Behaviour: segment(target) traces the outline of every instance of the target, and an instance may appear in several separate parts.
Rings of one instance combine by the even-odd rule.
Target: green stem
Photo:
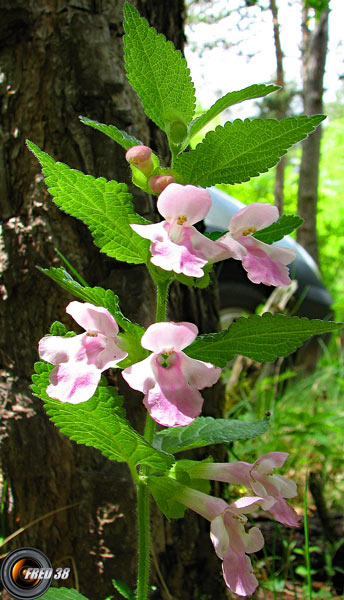
[[[156,322],[161,322],[166,320],[167,302],[167,293],[170,282],[169,280],[157,284],[157,292],[156,315]]]
[[[308,516],[307,511],[307,500],[308,478],[308,472],[305,479],[304,500],[304,530],[305,544],[304,549],[306,566],[307,576],[307,580],[308,600],[312,600],[312,580],[310,559],[309,542]]]
[[[148,596],[150,558],[150,502],[149,489],[142,480],[137,486],[138,516],[138,575],[136,596],[137,600],[147,600]],[[165,321],[166,317],[167,301],[167,293],[169,281],[157,284],[156,322],[160,322]],[[144,437],[151,445],[154,437],[156,423],[147,412]],[[140,475],[144,476],[148,474],[149,468],[145,465],[140,468]]]
[[[148,488],[144,483],[140,483],[137,487],[138,515],[138,569],[137,592],[136,596],[138,600],[146,600],[148,597],[149,571],[150,561],[150,520],[149,501],[150,501]]]

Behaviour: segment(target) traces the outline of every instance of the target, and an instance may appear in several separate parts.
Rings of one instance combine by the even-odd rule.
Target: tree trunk
[[[283,88],[285,83],[284,79],[283,54],[280,38],[280,30],[278,16],[278,9],[276,4],[276,0],[270,0],[270,8],[272,15],[273,22],[274,40],[276,59],[276,84],[281,86]],[[274,204],[279,210],[280,214],[283,214],[284,204],[284,178],[286,163],[286,157],[282,156],[276,167],[275,174],[274,194],[275,198]],[[280,102],[277,112],[277,118],[281,119],[286,116],[287,108],[285,102]]]
[[[28,528],[3,548],[6,552],[26,545],[40,548],[49,556],[54,566],[72,567],[72,575],[64,584],[75,587],[92,600],[102,600],[114,592],[110,581],[114,577],[133,586],[136,578],[135,490],[125,465],[110,462],[96,450],[76,444],[60,434],[46,416],[41,402],[30,393],[30,380],[37,354],[37,343],[55,319],[72,326],[64,308],[72,298],[43,276],[34,266],[60,265],[55,248],[61,251],[90,284],[111,288],[119,295],[122,309],[128,317],[146,326],[154,320],[154,288],[143,267],[120,263],[99,254],[83,224],[59,211],[49,197],[37,162],[24,146],[28,137],[55,158],[92,175],[126,182],[130,173],[122,149],[102,134],[84,126],[77,120],[80,114],[125,129],[149,145],[164,158],[168,151],[164,138],[145,117],[137,97],[125,79],[122,51],[122,1],[100,0],[0,0],[1,106],[0,148],[1,214],[3,234],[0,250],[2,279],[0,288],[3,300],[0,310],[1,354],[0,406],[2,443],[0,449],[3,478],[7,485],[4,537],[54,509],[64,509]],[[190,600],[196,593],[205,597],[224,597],[221,567],[209,541],[209,524],[191,514],[183,521],[166,523],[155,508],[152,521],[155,550],[161,573],[172,594],[181,599]],[[179,286],[171,294],[170,317],[197,322],[201,332],[216,330],[217,310],[212,291],[184,290]],[[183,1],[132,0],[144,17],[182,49],[184,12]],[[110,376],[125,395],[127,411],[133,425],[142,431],[145,414],[141,394],[131,392],[115,370]],[[222,403],[221,385],[207,395],[204,414],[220,415]],[[153,204],[150,198],[134,189],[137,212],[153,217]],[[153,567],[152,578],[158,585],[157,597],[168,597]]]
[[[327,49],[328,33],[328,23],[329,7],[323,10],[312,32],[308,26],[308,7],[304,4],[302,14],[302,65],[304,112],[308,115],[323,113],[323,81]],[[318,127],[312,135],[303,141],[298,194],[298,213],[306,222],[297,230],[297,239],[311,255],[317,263],[319,263],[316,224],[319,167],[321,134],[321,127]]]

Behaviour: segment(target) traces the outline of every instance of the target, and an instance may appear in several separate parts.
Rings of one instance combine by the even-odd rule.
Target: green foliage
[[[280,87],[275,85],[255,84],[241,90],[227,93],[226,95],[218,99],[205,113],[193,120],[190,126],[189,139],[193,137],[222,112],[231,106],[246,100],[264,96],[280,89]]]
[[[148,222],[139,215],[135,213],[132,202],[132,197],[126,185],[115,181],[108,181],[104,178],[95,178],[70,168],[66,165],[55,161],[31,142],[27,142],[28,147],[36,156],[41,164],[48,188],[56,204],[67,213],[82,220],[89,228],[94,238],[95,244],[106,254],[119,260],[137,264],[146,262],[148,254],[149,242],[136,234],[130,227],[130,223],[148,224]]]
[[[227,183],[232,184],[247,181],[274,166],[293,144],[305,138],[325,118],[322,114],[309,117],[305,116],[284,118],[280,121],[255,119],[255,120],[246,119],[242,121],[238,119],[233,122],[228,122],[223,126],[219,126],[213,131],[208,132],[203,141],[194,149],[177,157],[173,166],[180,175],[184,183],[198,185],[205,187],[221,183]]]
[[[171,42],[166,41],[166,37],[156,32],[131,4],[126,2],[124,6],[125,19],[124,24],[125,34],[124,38],[125,62],[129,82],[139,95],[146,113],[161,129],[167,132],[170,125],[175,122],[183,122],[187,125],[191,120],[194,114],[195,102],[194,88],[186,62],[180,51],[176,50]]]
[[[138,145],[142,145],[143,143],[135,137],[130,135],[126,132],[122,130],[119,130],[116,126],[103,124],[96,121],[80,115],[80,121],[84,124],[89,126],[103,133],[115,141],[120,145],[126,150],[128,150],[132,147]]]
[[[128,353],[128,357],[121,361],[117,366],[124,368],[142,360],[148,356],[149,352],[144,349],[141,345],[141,340],[144,330],[140,325],[132,322],[124,316],[120,309],[118,296],[114,294],[112,290],[106,290],[100,287],[86,287],[75,281],[63,267],[58,268],[52,267],[48,269],[39,268],[39,270],[49,277],[64,289],[83,301],[99,306],[105,307],[115,319],[118,325],[123,329],[125,333],[119,335],[125,341],[125,349]],[[58,332],[53,335],[63,335]]]
[[[74,589],[60,587],[60,588],[51,587],[45,594],[41,596],[41,600],[88,600],[86,597],[76,590]]]
[[[136,600],[136,597],[134,593],[130,587],[124,582],[118,581],[120,580],[113,579],[112,582],[116,590],[127,600]]]
[[[125,418],[122,406],[122,397],[118,395],[115,388],[107,386],[104,381],[99,385],[93,397],[88,401],[74,405],[70,403],[52,399],[46,393],[46,389],[49,384],[49,375],[54,366],[44,362],[37,362],[35,366],[35,373],[32,377],[33,383],[32,387],[33,393],[44,401],[47,414],[62,433],[78,443],[96,448],[111,460],[128,463],[132,471],[139,465],[146,465],[157,471],[166,471],[174,461],[173,457],[154,448],[140,435],[133,429]]]
[[[181,484],[171,477],[160,476],[160,477],[150,476],[147,481],[150,491],[160,509],[167,518],[183,518],[186,508],[186,507],[174,498],[180,493],[181,488]]]
[[[263,229],[254,234],[253,237],[265,243],[270,244],[277,241],[281,240],[284,236],[290,234],[297,228],[303,224],[304,220],[296,215],[282,215],[278,221]]]
[[[252,438],[258,435],[262,435],[268,428],[268,421],[265,419],[252,423],[245,422],[237,420],[219,419],[215,419],[211,417],[197,417],[190,425],[165,429],[156,433],[154,440],[155,447],[170,453],[175,453],[209,445],[223,443],[229,443],[235,440]]]
[[[273,315],[265,312],[262,316],[254,315],[240,318],[226,330],[219,333],[212,333],[199,336],[185,351],[190,357],[211,362],[217,366],[223,367],[236,355],[242,355],[257,361],[264,362],[274,361],[278,357],[287,356],[301,346],[304,341],[314,335],[337,330],[343,328],[344,324],[307,318],[290,317],[280,314]]]

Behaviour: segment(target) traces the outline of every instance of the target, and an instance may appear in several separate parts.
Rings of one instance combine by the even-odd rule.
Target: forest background
[[[257,77],[266,82],[277,82],[284,86],[285,94],[275,94],[262,102],[251,101],[227,110],[225,119],[248,118],[260,116],[277,118],[309,112],[303,102],[304,68],[304,58],[302,23],[305,17],[305,4],[295,0],[278,1],[263,0],[227,2],[219,0],[211,1],[188,1],[188,16],[186,28],[187,44],[185,52],[195,83],[200,110],[212,104],[228,86],[235,84],[236,89],[252,83]],[[323,111],[328,117],[322,126],[322,134],[317,204],[314,208],[317,214],[316,231],[318,251],[314,254],[312,241],[300,240],[319,264],[324,281],[334,298],[336,309],[343,313],[344,270],[343,265],[344,237],[337,233],[343,231],[344,221],[344,203],[341,195],[344,173],[344,42],[339,24],[344,17],[344,4],[339,0],[329,2],[309,2],[307,11],[308,27],[312,33],[319,22],[321,10],[328,6],[330,10],[327,21],[328,35],[322,95]],[[276,173],[281,165],[268,172],[237,186],[221,186],[224,190],[244,203],[274,201]],[[296,214],[298,207],[298,191],[300,170],[301,146],[297,146],[288,156],[281,166],[285,169],[283,190],[284,212]],[[273,27],[274,21],[277,26],[280,47],[276,49],[276,31]],[[211,129],[222,121],[211,123]]]

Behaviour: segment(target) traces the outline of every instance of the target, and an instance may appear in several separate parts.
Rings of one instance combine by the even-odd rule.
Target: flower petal
[[[246,249],[243,245],[233,238],[231,234],[228,233],[218,239],[216,243],[219,248],[219,254],[215,260],[222,260],[231,257],[237,260],[242,260],[247,253]]]
[[[162,242],[156,241],[150,246],[151,258],[152,264],[168,271],[173,271],[179,274],[181,273],[190,277],[204,277],[203,267],[207,264],[207,260],[196,251],[193,251],[192,247],[188,248],[184,243],[176,243],[168,238]]]
[[[221,368],[217,367],[210,363],[191,358],[181,352],[181,368],[188,384],[197,389],[200,390],[204,388],[213,386],[218,380],[221,374]]]
[[[261,531],[258,527],[253,527],[246,533],[245,531],[244,538],[245,552],[249,554],[249,553],[253,553],[258,551],[262,549],[265,543],[263,535]]]
[[[122,370],[122,376],[127,382],[131,388],[142,392],[146,394],[150,389],[154,388],[156,383],[154,374],[152,368],[152,364],[153,356],[149,356],[149,357]]]
[[[214,546],[215,551],[218,557],[222,559],[227,551],[230,543],[229,536],[227,530],[225,526],[223,514],[220,514],[215,518],[211,521],[210,536],[212,542]]]
[[[247,249],[247,254],[242,260],[242,265],[248,274],[248,278],[254,283],[263,283],[264,285],[283,286],[288,286],[291,282],[288,268],[278,258],[279,256],[285,260],[285,255],[284,251],[288,249],[283,248],[283,256],[277,252],[275,247],[271,252],[271,246],[263,243],[251,237],[241,237],[239,241]]]
[[[275,468],[280,468],[283,466],[289,455],[289,453],[285,452],[271,452],[264,455],[257,459],[253,465],[254,469],[258,470],[259,473],[264,474],[269,473]]]
[[[283,498],[294,498],[297,494],[297,486],[295,482],[284,476],[278,474],[274,474],[270,478],[273,484],[278,490]]]
[[[211,206],[211,198],[209,193],[204,189],[191,185],[184,186],[176,183],[172,183],[163,190],[158,199],[157,206],[159,212],[169,223],[181,216],[185,216],[185,224],[191,225],[200,221],[206,216]]]
[[[72,337],[50,336],[43,337],[39,342],[38,350],[40,358],[52,364],[56,365],[61,363],[65,363],[71,360],[74,361],[86,360],[86,350],[83,343],[85,333]]]
[[[52,398],[57,399],[63,402],[68,402],[74,404],[85,402],[93,396],[97,388],[101,375],[100,371],[93,365],[88,365],[84,362],[70,362],[63,363],[54,368],[49,377],[50,384],[47,388],[46,392]]]
[[[184,426],[190,424],[201,412],[203,403],[203,399],[199,392],[188,386],[173,391],[173,393],[166,390],[163,392],[158,384],[145,396],[143,402],[151,417],[159,424],[167,427]]]
[[[198,328],[194,324],[187,322],[162,322],[150,325],[142,337],[141,342],[143,347],[156,353],[159,353],[167,349],[172,349],[175,351],[179,351],[190,345],[194,340],[198,333]]]
[[[162,220],[161,222],[147,225],[134,224],[130,224],[130,226],[137,234],[146,239],[153,241],[168,241],[168,236],[167,232],[165,228],[166,222]]]
[[[233,592],[240,596],[249,596],[253,594],[258,585],[258,582],[253,572],[251,561],[245,553],[240,553],[236,552],[230,547],[229,547],[224,558],[222,566],[224,579],[227,586]]]
[[[166,368],[162,367],[156,359],[153,359],[153,370],[155,374],[157,383],[154,389],[149,392],[144,399],[144,403],[152,418],[162,425],[169,426],[187,425],[197,416],[201,413],[203,402],[203,398],[199,392],[187,384],[184,376],[181,370],[181,360],[180,356],[177,352],[174,358],[174,363]]]
[[[296,527],[300,526],[300,522],[301,520],[294,509],[280,496],[269,510],[276,520],[284,524],[292,527]]]
[[[257,509],[256,505],[261,503],[264,498],[254,496],[256,497],[242,497],[237,500],[229,505],[230,510],[235,513],[239,513],[243,514],[252,512]]]
[[[118,326],[115,320],[105,307],[96,306],[92,304],[73,301],[68,304],[66,311],[77,323],[87,331],[92,331],[99,332],[108,337],[116,335],[118,332]]]
[[[242,236],[244,231],[254,227],[257,230],[263,229],[278,220],[279,214],[278,208],[266,203],[253,203],[238,211],[231,219],[229,225],[229,230],[235,239],[237,239]]]
[[[104,351],[99,352],[97,359],[97,367],[102,371],[103,371],[113,366],[128,356],[128,353],[121,348],[118,344],[118,338],[111,338],[106,341],[106,345],[103,350]]]

